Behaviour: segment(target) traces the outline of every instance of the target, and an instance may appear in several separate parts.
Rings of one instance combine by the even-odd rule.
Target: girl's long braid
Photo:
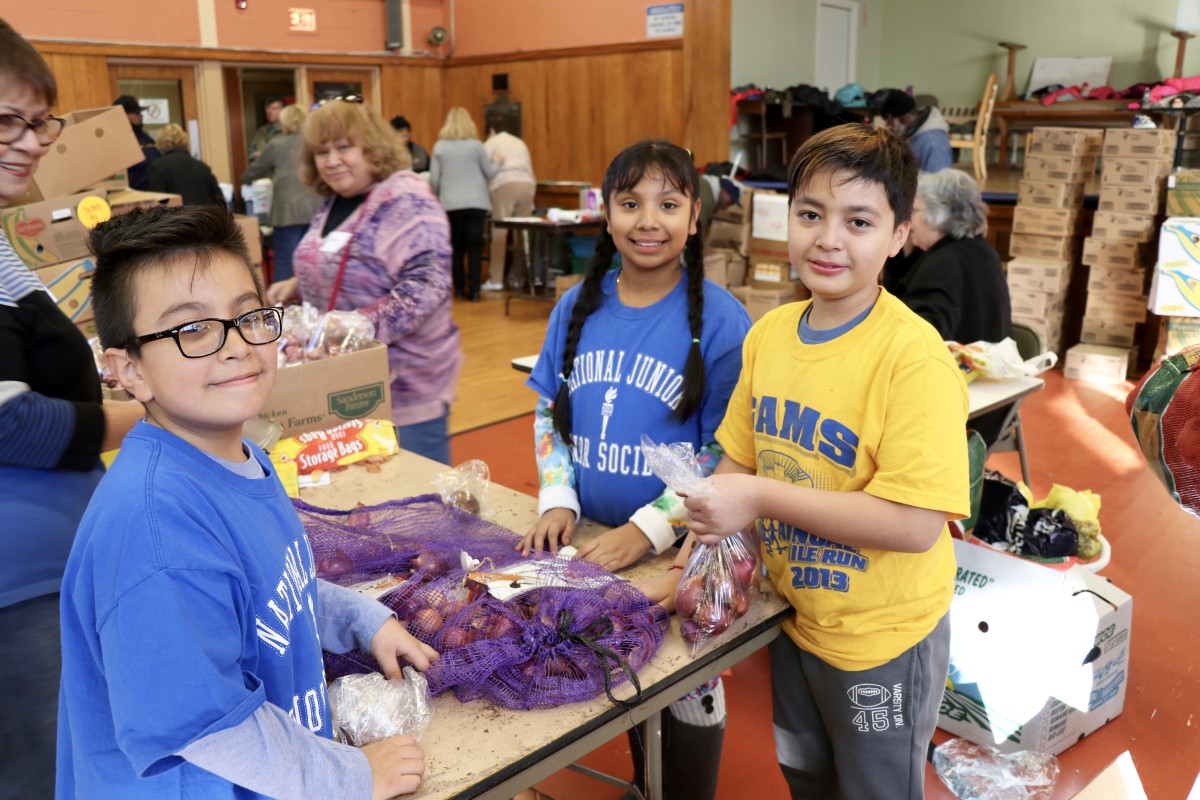
[[[688,314],[691,342],[684,370],[684,391],[674,413],[679,420],[685,420],[699,410],[705,389],[706,373],[700,342],[703,328],[704,292],[703,244],[701,235],[698,231],[687,239],[684,252],[684,263],[687,282]]]
[[[588,266],[586,276],[580,287],[569,323],[561,361],[562,369],[558,391],[554,402],[553,413],[554,427],[567,447],[573,447],[571,436],[570,393],[568,385],[578,344],[584,323],[600,302],[603,278],[610,268],[616,251],[615,244],[606,226],[600,233],[595,250]]]

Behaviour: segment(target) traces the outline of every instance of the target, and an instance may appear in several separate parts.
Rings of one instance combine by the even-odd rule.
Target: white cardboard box
[[[1169,316],[1200,316],[1200,235],[1200,217],[1171,217],[1163,223],[1159,240],[1158,259],[1150,292],[1150,308],[1154,313]]]
[[[1136,358],[1136,350],[1132,348],[1123,348],[1096,344],[1080,343],[1067,350],[1064,366],[1064,376],[1069,379],[1080,380],[1094,383],[1115,384],[1125,381],[1130,370],[1134,366]]]
[[[1011,289],[1027,291],[1054,292],[1065,292],[1068,287],[1071,273],[1071,261],[1053,261],[1019,257],[1008,261],[1005,268],[1007,283]]]
[[[939,727],[955,735],[1008,752],[1028,750],[1057,754],[1117,716],[1123,708],[1128,679],[1132,597],[1101,577],[1077,567],[1063,572],[981,546],[954,540],[958,568],[951,610],[950,674],[939,715]]]
[[[1051,293],[1010,289],[1010,295],[1011,313],[1016,316],[1037,317],[1044,317],[1063,313],[1066,296],[1064,292]]]
[[[1080,337],[1082,343],[1128,348],[1132,347],[1137,343],[1136,328],[1138,323],[1100,318],[1100,319],[1085,316],[1082,321]]]

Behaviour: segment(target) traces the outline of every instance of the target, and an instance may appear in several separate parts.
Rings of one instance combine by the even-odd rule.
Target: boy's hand
[[[633,583],[633,586],[643,592],[648,598],[662,606],[670,613],[675,613],[675,599],[677,588],[684,571],[670,569],[655,576]]]
[[[431,662],[439,658],[437,651],[413,637],[400,622],[390,617],[379,629],[372,638],[370,645],[371,654],[375,657],[387,679],[402,679],[401,665],[398,658],[403,658],[417,670],[423,672],[429,668]]]
[[[547,511],[542,515],[532,530],[524,536],[514,549],[519,550],[522,556],[528,556],[532,550],[542,550],[548,545],[551,552],[556,554],[559,545],[569,545],[576,526],[574,512],[567,508],[555,508]]]
[[[423,750],[412,736],[403,735],[389,738],[363,746],[361,750],[367,756],[372,776],[372,800],[386,800],[400,794],[411,794],[420,787],[425,768]]]
[[[606,532],[579,549],[578,556],[614,572],[636,562],[651,549],[651,541],[634,523],[629,522]]]
[[[744,528],[761,516],[758,510],[758,497],[759,481],[757,476],[731,472],[711,475],[706,481],[715,491],[711,497],[685,497],[684,503],[690,514],[690,530],[697,534],[697,539],[704,544],[714,544]]]

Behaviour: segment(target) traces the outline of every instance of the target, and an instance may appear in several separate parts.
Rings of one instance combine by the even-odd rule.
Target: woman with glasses
[[[102,401],[100,382],[88,343],[0,232],[0,487],[0,553],[0,693],[0,798],[42,799],[54,797],[55,739],[60,661],[59,592],[67,555],[82,514],[103,472],[99,453],[116,447],[141,414],[140,403]],[[0,207],[9,206],[24,194],[39,162],[62,131],[63,121],[49,113],[57,94],[56,81],[42,57],[4,21],[0,19]]]
[[[448,409],[454,398],[462,357],[459,334],[450,314],[450,239],[447,218],[426,183],[409,168],[409,157],[390,129],[372,110],[360,104],[334,100],[312,111],[304,126],[300,176],[310,188],[326,198],[293,256],[294,278],[271,284],[267,299],[273,306],[302,299],[322,310],[355,310],[371,319],[376,328],[376,338],[388,346],[392,401],[391,415],[402,448],[449,464]]]

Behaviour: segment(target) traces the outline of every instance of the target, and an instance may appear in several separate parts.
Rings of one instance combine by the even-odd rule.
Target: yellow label
[[[109,204],[102,198],[95,196],[88,196],[80,201],[76,210],[77,218],[89,230],[101,223],[109,220],[112,216]]]

